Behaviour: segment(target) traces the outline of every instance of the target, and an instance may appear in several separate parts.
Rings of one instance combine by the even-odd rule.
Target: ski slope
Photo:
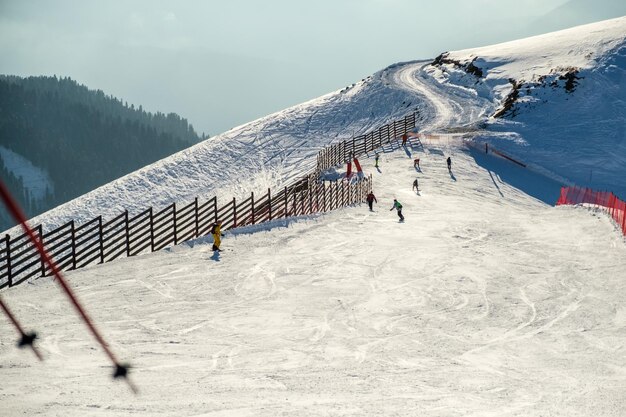
[[[626,411],[625,327],[626,323],[626,248],[620,235],[607,216],[569,207],[553,208],[502,181],[501,175],[515,175],[515,166],[452,146],[431,145],[422,152],[397,150],[382,156],[380,173],[373,169],[372,159],[362,161],[367,173],[373,173],[378,203],[370,213],[365,204],[326,214],[226,233],[221,256],[214,256],[207,238],[159,252],[67,273],[67,277],[120,358],[133,364],[132,377],[141,393],[135,398],[122,382],[111,382],[109,364],[51,279],[39,279],[2,295],[27,327],[38,331],[45,362],[39,364],[29,352],[14,348],[15,333],[7,326],[0,326],[1,390],[2,415],[125,416],[427,415],[432,416],[623,416]],[[406,221],[400,224],[391,208],[393,197],[403,203]],[[419,197],[410,188],[416,175],[422,188]],[[420,156],[421,173],[413,169],[412,156]],[[446,156],[453,155],[452,176],[445,167]]]
[[[366,172],[374,175],[375,211],[369,213],[365,204],[329,213],[226,232],[222,255],[214,255],[207,237],[163,251],[66,273],[69,280],[119,358],[132,364],[131,376],[141,393],[135,398],[123,383],[111,382],[108,362],[51,279],[44,277],[2,292],[2,297],[27,329],[37,331],[45,362],[37,363],[30,352],[15,349],[16,334],[7,324],[0,327],[0,415],[125,416],[427,415],[432,416],[626,416],[626,306],[626,246],[620,233],[606,214],[573,207],[553,207],[561,183],[463,146],[459,136],[435,135],[420,148],[383,153],[379,172],[368,157],[361,160]],[[623,187],[623,160],[624,86],[626,19],[621,18],[508,44],[449,53],[457,62],[473,61],[487,72],[481,81],[454,64],[435,66],[428,59],[396,64],[339,91],[245,124],[129,175],[32,220],[48,228],[101,215],[111,217],[123,209],[134,211],[216,195],[223,201],[287,182],[312,168],[317,152],[325,145],[350,138],[417,110],[421,133],[461,132],[465,140],[484,141],[528,162],[581,185]],[[558,85],[528,84],[518,99],[515,117],[492,118],[512,89],[508,77],[530,83],[547,74]],[[568,94],[558,80],[555,66],[579,66],[581,78],[575,90]],[[403,203],[406,221],[400,224],[391,208],[393,197]],[[410,189],[416,176],[421,186],[419,196]],[[420,157],[421,171],[413,169],[413,157]],[[445,166],[445,157],[452,156],[452,173]]]

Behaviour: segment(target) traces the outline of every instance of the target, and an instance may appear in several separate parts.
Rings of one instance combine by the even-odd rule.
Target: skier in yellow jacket
[[[218,220],[212,227],[211,229],[211,233],[213,237],[214,241],[212,249],[214,251],[221,251],[219,247],[221,243],[221,236],[224,236],[221,232],[222,221]]]

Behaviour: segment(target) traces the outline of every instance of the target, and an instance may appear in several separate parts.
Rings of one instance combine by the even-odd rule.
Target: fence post
[[[328,208],[328,200],[329,200],[328,196],[330,187],[330,183],[329,182],[329,187],[326,187],[326,182],[323,182],[323,200],[324,212],[326,212],[328,211],[327,206]]]
[[[285,194],[284,210],[284,217],[287,218],[288,216],[288,200],[287,187],[285,186],[284,190]]]
[[[176,202],[172,203],[173,228],[174,234],[174,245],[176,245],[178,244],[177,233],[177,217]]]
[[[126,243],[126,247],[127,257],[130,256],[130,238],[129,219],[129,215],[128,210],[125,210],[125,227]]]
[[[212,199],[213,203],[214,213],[214,223],[217,223],[218,220],[217,203],[216,197],[213,197]]]
[[[251,192],[251,201],[252,219],[252,223],[254,226],[255,222],[255,214],[254,197],[254,192]]]
[[[104,252],[103,225],[103,221],[102,216],[101,214],[98,218],[99,224],[99,236],[100,256],[100,264],[104,263]]]
[[[269,189],[269,186],[267,189],[267,202],[269,213],[269,221],[272,221],[272,190]]]
[[[336,197],[335,195],[336,200],[336,204],[335,208],[337,208],[341,207],[342,199],[342,191],[341,191],[343,186],[342,182],[337,182],[337,180],[335,184],[336,188]]]
[[[39,224],[37,228],[39,236],[39,240],[40,240],[42,246],[44,246],[43,235],[43,229],[41,224]],[[41,263],[40,267],[41,271],[41,275],[42,277],[45,276],[45,264],[44,259],[43,257],[39,257],[41,258]]]
[[[13,286],[12,273],[11,258],[10,243],[11,239],[9,234],[5,234],[5,242],[7,253],[6,258],[7,258],[6,262],[7,266],[8,282],[9,287]]]
[[[315,185],[315,192],[316,208],[317,206],[316,212],[321,212],[320,208],[319,189],[319,184],[316,180]]]
[[[307,177],[306,182],[306,191],[308,195],[309,199],[309,214],[313,213],[313,197],[311,194],[311,177]]]
[[[233,207],[233,228],[236,228],[237,226],[237,221],[236,200],[234,196],[233,198],[233,203],[232,201]]]
[[[327,190],[326,186],[326,182],[325,180],[322,184],[322,187],[324,191],[324,194],[322,195],[324,207],[324,213],[326,213],[327,209],[326,211],[327,204],[325,203],[329,200],[326,197],[326,190]],[[327,188],[330,189],[330,188],[331,187]]]
[[[195,197],[194,203],[195,217],[195,237],[198,238],[199,236],[199,212],[198,197]]]
[[[70,221],[71,227],[71,241],[72,261],[72,270],[76,269],[76,249],[75,228],[75,222],[76,221],[72,220]]]
[[[149,210],[150,231],[150,233],[151,252],[154,252],[154,226],[153,209],[151,206]]]

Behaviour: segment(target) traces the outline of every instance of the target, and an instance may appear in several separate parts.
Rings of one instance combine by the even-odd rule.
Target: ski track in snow
[[[267,226],[252,233],[226,232],[223,254],[212,256],[207,239],[154,253],[70,272],[66,275],[118,356],[132,363],[132,376],[142,393],[133,399],[124,385],[110,382],[108,363],[49,278],[2,292],[14,312],[40,334],[39,345],[47,360],[42,364],[14,347],[15,335],[7,326],[0,327],[0,374],[8,383],[0,391],[3,414],[150,416],[154,415],[227,416],[323,415],[622,416],[626,413],[624,350],[626,250],[622,236],[607,216],[571,207],[551,207],[507,183],[504,174],[449,139],[425,141],[422,150],[386,147],[377,172],[370,157],[361,159],[366,173],[372,172],[377,203],[372,213],[363,205]],[[217,193],[222,199],[281,184],[311,169],[316,153],[325,145],[346,139],[418,110],[419,130],[434,133],[456,127],[490,136],[476,128],[497,106],[484,86],[467,87],[477,81],[458,71],[432,69],[424,61],[394,65],[348,88],[236,128],[109,185],[42,217],[52,226],[71,216],[87,218],[113,212],[131,199],[137,209]],[[390,204],[395,197],[403,204],[406,221],[400,224]],[[495,127],[510,144],[516,136],[509,122]],[[416,175],[420,184],[419,196],[410,187]],[[412,158],[419,154],[421,171],[413,169]],[[445,166],[446,156],[453,156],[452,173]]]
[[[40,347],[47,358],[43,365],[12,345],[15,336],[6,325],[0,328],[1,375],[14,383],[4,386],[0,398],[7,415],[30,414],[43,410],[49,415],[79,416],[92,411],[118,415],[373,415],[497,415],[501,416],[586,415],[598,408],[603,416],[623,416],[626,370],[622,364],[626,340],[619,308],[626,292],[622,277],[626,271],[626,250],[621,237],[606,217],[573,208],[551,208],[503,182],[496,188],[489,172],[462,149],[454,149],[452,176],[444,165],[447,150],[428,144],[420,155],[422,171],[416,175],[411,158],[401,149],[383,155],[380,173],[374,171],[374,190],[379,202],[370,213],[365,204],[251,233],[226,233],[219,262],[211,259],[210,242],[201,239],[196,243],[68,273],[67,277],[120,358],[133,364],[132,376],[142,393],[134,399],[122,383],[112,383],[105,359],[49,278],[11,289],[6,300],[19,316],[41,334]],[[399,223],[390,208],[394,196],[404,205],[405,223]],[[420,176],[421,196],[410,190],[415,175]],[[373,159],[363,158],[364,170],[372,171]]]

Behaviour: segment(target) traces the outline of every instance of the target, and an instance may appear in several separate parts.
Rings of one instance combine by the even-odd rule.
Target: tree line
[[[69,78],[0,76],[0,146],[7,148],[29,160],[32,164],[48,172],[53,184],[53,192],[47,192],[43,199],[35,200],[25,187],[22,181],[7,169],[4,163],[0,163],[0,174],[29,216],[34,216],[88,192],[104,184],[197,143],[201,139],[187,120],[175,114],[151,113],[127,104],[116,98],[106,95],[100,90],[91,90]],[[0,231],[13,226],[4,213],[0,217]]]

